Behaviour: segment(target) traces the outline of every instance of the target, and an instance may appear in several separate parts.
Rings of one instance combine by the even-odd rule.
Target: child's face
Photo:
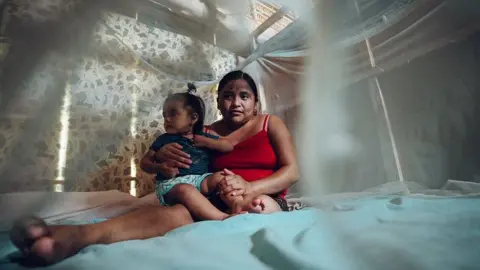
[[[196,121],[185,107],[183,101],[177,100],[172,100],[165,103],[163,108],[164,126],[166,132],[172,134],[182,133],[183,134],[192,132],[193,126]]]

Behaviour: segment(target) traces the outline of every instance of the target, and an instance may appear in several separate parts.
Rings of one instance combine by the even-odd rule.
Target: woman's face
[[[256,103],[255,96],[253,92],[250,88],[246,81],[242,79],[238,79],[230,82],[222,89],[220,90],[218,102],[218,108],[221,112],[224,119],[232,123],[237,125],[246,123],[254,117],[256,107]]]

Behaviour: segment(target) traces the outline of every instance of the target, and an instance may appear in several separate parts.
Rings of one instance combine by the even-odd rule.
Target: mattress
[[[454,198],[437,195],[428,196],[381,195],[377,194],[349,199],[343,198],[331,201],[320,208],[307,208],[299,211],[262,215],[249,214],[238,216],[222,222],[208,221],[189,225],[170,232],[166,236],[143,240],[128,241],[109,245],[96,245],[88,247],[75,256],[45,269],[343,269],[478,269],[480,255],[480,197],[470,196]],[[0,269],[27,269],[16,261],[11,260],[19,255],[8,241],[7,233],[1,233]]]

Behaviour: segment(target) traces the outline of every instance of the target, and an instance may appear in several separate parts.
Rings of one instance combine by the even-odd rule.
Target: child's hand
[[[210,144],[209,143],[211,139],[205,136],[199,135],[195,135],[193,139],[194,145],[196,147],[201,147],[208,148]]]

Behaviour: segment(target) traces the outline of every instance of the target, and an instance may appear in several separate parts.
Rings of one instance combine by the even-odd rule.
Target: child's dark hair
[[[194,95],[197,90],[193,83],[188,83],[188,88],[187,92],[183,93],[176,93],[168,96],[165,102],[166,103],[173,100],[180,100],[184,102],[185,108],[190,109],[192,113],[198,113],[198,119],[193,128],[193,133],[196,134],[203,132],[205,113],[205,105],[203,99],[198,96]]]

